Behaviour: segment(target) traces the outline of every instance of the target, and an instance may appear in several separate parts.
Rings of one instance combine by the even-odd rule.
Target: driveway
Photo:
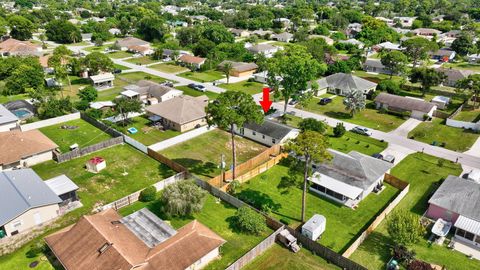
[[[410,118],[406,121],[396,129],[390,132],[392,134],[393,134],[404,137],[408,137],[408,133],[420,124],[422,121],[412,118]]]
[[[469,150],[463,153],[478,157],[480,157],[480,137],[479,137]]]
[[[415,151],[412,150],[393,143],[390,143],[388,147],[383,151],[381,153],[383,156],[390,155],[394,156],[395,158],[394,164],[396,165],[409,155],[415,152]]]

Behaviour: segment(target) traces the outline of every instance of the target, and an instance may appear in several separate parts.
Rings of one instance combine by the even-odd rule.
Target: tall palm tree
[[[229,84],[229,82],[230,74],[233,69],[233,64],[231,62],[227,62],[223,65],[222,70],[223,71],[225,75],[227,80],[227,84]]]
[[[358,90],[356,91],[352,91],[348,93],[343,101],[344,106],[345,104],[345,109],[350,112],[351,117],[353,117],[355,113],[356,113],[366,108],[366,98],[363,92]]]

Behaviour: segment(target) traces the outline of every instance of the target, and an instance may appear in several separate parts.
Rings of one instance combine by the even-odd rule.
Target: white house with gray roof
[[[342,204],[348,207],[354,208],[373,191],[380,191],[383,186],[384,174],[389,173],[394,164],[365,155],[356,151],[352,151],[347,154],[330,149],[329,150],[333,157],[332,161],[314,165],[314,174],[308,179],[311,183],[310,190],[316,193],[329,198]]]
[[[242,136],[250,139],[264,145],[271,146],[278,144],[283,144],[288,140],[296,138],[299,134],[299,130],[278,123],[271,120],[266,119],[262,124],[250,123],[245,124],[243,128],[235,127],[235,132]]]
[[[11,130],[17,127],[17,124],[19,121],[18,117],[2,105],[0,103],[0,132],[10,131]]]
[[[58,217],[59,213],[59,205],[62,201],[32,169],[22,169],[20,170],[4,171],[0,173],[0,236],[9,236],[24,232]]]
[[[353,91],[360,91],[365,94],[376,89],[377,84],[359,77],[355,76],[351,74],[340,73],[336,73],[316,81],[318,82],[319,88],[319,95],[325,94],[327,92],[338,95],[344,96]]]

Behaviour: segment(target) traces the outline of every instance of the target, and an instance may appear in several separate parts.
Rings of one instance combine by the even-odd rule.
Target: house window
[[[255,137],[256,133],[255,131],[254,131],[252,131],[252,135],[254,135]]]
[[[272,143],[275,144],[276,143],[276,139],[272,139]]]
[[[265,135],[262,135],[262,139],[265,139]]]
[[[475,238],[475,240],[476,244],[480,244],[480,236],[477,235]]]

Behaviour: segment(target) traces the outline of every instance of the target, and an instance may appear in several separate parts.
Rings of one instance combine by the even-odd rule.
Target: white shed
[[[315,241],[322,235],[325,230],[326,226],[326,219],[323,215],[315,214],[302,226],[302,235],[303,235],[314,241]]]

